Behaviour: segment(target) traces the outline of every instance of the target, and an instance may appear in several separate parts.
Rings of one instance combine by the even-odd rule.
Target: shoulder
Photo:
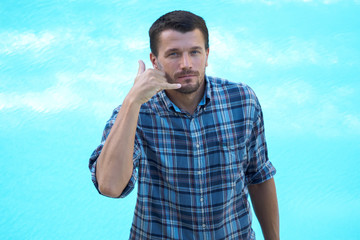
[[[246,101],[253,104],[256,106],[260,105],[259,104],[258,99],[254,91],[251,87],[244,83],[240,82],[236,82],[230,81],[226,79],[216,77],[208,76],[207,76],[210,87],[214,97],[218,97],[225,98],[232,102],[241,101]]]
[[[216,77],[208,76],[207,77],[209,82],[211,86],[213,91],[225,91],[223,90],[231,91],[239,91],[251,97],[256,97],[255,93],[251,87],[244,83],[240,82],[236,82],[230,81],[226,79]]]

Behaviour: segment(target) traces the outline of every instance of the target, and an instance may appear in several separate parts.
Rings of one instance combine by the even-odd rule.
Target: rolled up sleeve
[[[91,173],[91,179],[95,187],[100,194],[102,194],[99,190],[98,184],[96,176],[96,170],[97,160],[100,155],[104,145],[113,125],[114,124],[120,108],[122,106],[118,106],[114,111],[111,117],[107,122],[104,129],[100,145],[93,151],[89,160],[89,166],[88,166]],[[121,198],[126,197],[134,188],[138,177],[137,170],[138,164],[140,157],[140,151],[141,153],[139,139],[136,133],[134,146],[133,163],[133,170],[132,175],[127,185],[120,196],[118,197]]]
[[[256,118],[253,125],[253,129],[252,129],[249,143],[248,148],[248,167],[246,173],[246,181],[247,185],[254,184],[258,184],[270,179],[276,174],[276,170],[272,164],[269,160],[268,155],[267,145],[266,143],[264,125],[263,116],[260,105],[258,105]]]

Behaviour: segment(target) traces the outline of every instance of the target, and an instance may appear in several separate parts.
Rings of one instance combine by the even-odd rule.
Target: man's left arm
[[[249,191],[253,207],[262,229],[263,235],[266,240],[279,240],[279,214],[277,198],[275,183],[273,178],[272,178],[264,182],[257,184],[253,184],[248,186]]]

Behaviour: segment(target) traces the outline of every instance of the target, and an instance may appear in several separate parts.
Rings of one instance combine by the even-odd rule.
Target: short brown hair
[[[162,16],[154,22],[149,30],[150,44],[150,48],[152,53],[156,56],[158,55],[158,44],[160,33],[165,30],[169,29],[179,31],[183,33],[191,31],[198,29],[202,32],[204,38],[205,44],[205,49],[208,49],[209,47],[208,30],[204,19],[199,16],[187,11],[172,11]]]

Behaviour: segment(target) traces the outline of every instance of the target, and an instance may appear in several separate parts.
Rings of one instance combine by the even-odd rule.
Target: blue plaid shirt
[[[252,218],[248,197],[248,185],[261,183],[273,177],[276,171],[268,158],[261,107],[253,91],[246,85],[207,76],[205,94],[193,115],[184,112],[172,103],[163,91],[158,93],[149,101],[142,105],[138,120],[133,158],[134,169],[132,177],[120,197],[128,195],[138,180],[138,192],[136,206],[129,239],[255,239],[255,234],[251,227]],[[89,163],[94,184],[98,187],[95,174],[96,160],[100,153],[121,106],[114,110],[112,116],[106,125],[101,143],[91,156]]]

